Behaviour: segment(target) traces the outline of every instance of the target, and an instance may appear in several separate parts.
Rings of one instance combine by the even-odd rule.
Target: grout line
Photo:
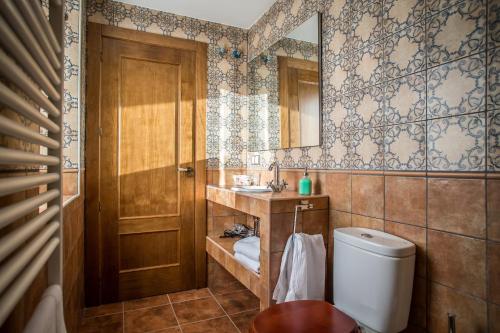
[[[168,301],[167,303],[158,304],[152,305],[146,305],[141,307],[130,309],[126,310],[128,309],[123,308],[123,311],[126,312],[153,308],[167,305],[171,302],[170,301],[167,297]],[[153,297],[161,296],[168,296],[168,294],[161,294],[163,295],[159,295],[142,298],[129,300],[129,301],[123,302],[124,304],[130,301],[133,302],[148,298]]]
[[[94,316],[85,316],[83,313],[82,319],[101,318],[99,317],[102,317],[112,315],[120,314],[124,311],[122,310],[123,311],[119,311],[107,313]]]
[[[210,296],[199,297],[197,298],[189,299],[181,301],[173,302],[172,301],[169,296],[170,303],[173,304],[178,304],[192,301],[206,299],[212,297]]]
[[[168,297],[169,303],[170,305],[176,321],[181,333],[183,332],[182,327],[180,325],[179,321],[175,312],[175,309],[173,307],[173,303],[172,303],[169,295],[167,294],[166,293],[167,299]]]
[[[425,323],[427,328],[430,327],[430,310],[431,302],[430,304],[431,294],[431,278],[430,273],[429,246],[428,233],[429,235],[428,224],[428,214],[429,216],[428,210],[429,202],[428,198],[429,194],[429,178],[426,177],[425,182],[425,252],[424,250],[425,256],[425,303],[426,307],[425,312]],[[427,169],[427,157],[426,159],[426,171]],[[427,141],[427,134],[426,139]],[[427,146],[426,151],[427,153]]]
[[[432,284],[436,284],[449,289],[457,293],[470,298],[473,298],[480,301],[485,303],[486,304],[490,303],[494,304],[496,304],[492,302],[488,302],[488,300],[479,296],[473,294],[462,289],[461,289],[444,284],[441,282],[428,279],[429,285]]]
[[[144,333],[148,333],[163,332],[165,330],[175,328],[180,328],[180,326],[176,325],[178,326],[172,326],[164,328],[156,329],[149,331],[141,332]]]
[[[181,327],[181,325],[188,326],[186,325],[196,324],[212,320],[217,319],[225,318],[229,316],[225,315],[221,315],[223,316],[217,316],[212,318],[204,319],[196,321],[188,322],[181,324],[179,324],[179,327]]]
[[[124,306],[124,302],[121,302],[122,310],[122,333],[125,333],[125,318],[124,313],[125,315]]]
[[[237,332],[242,332],[239,329],[233,321],[229,315],[219,302],[215,296],[216,295],[213,295],[210,289],[208,289],[210,293],[213,297],[215,301],[219,306],[222,310],[233,325],[236,328]]]
[[[252,308],[254,309],[250,309],[234,313],[230,314],[234,316],[236,315],[239,315],[243,313],[254,311],[258,310],[259,312],[260,310],[260,308]]]
[[[123,313],[136,311],[150,309],[161,307],[164,306],[171,304],[169,303],[171,302],[157,305],[147,306],[139,308],[126,310],[122,311],[125,312]]]

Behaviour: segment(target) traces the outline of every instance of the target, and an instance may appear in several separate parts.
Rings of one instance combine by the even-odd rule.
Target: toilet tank
[[[375,230],[363,228],[340,228],[334,230],[334,266],[333,297],[335,306],[356,320],[361,326],[377,332],[389,333],[398,332],[406,328],[410,309],[413,282],[415,259],[415,244],[396,236]]]

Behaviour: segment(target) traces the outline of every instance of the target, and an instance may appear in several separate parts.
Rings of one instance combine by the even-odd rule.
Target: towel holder
[[[297,218],[299,209],[301,211],[312,209],[314,206],[307,200],[301,200],[300,203],[301,204],[295,205],[295,210],[293,228],[293,235],[295,235],[296,231]]]

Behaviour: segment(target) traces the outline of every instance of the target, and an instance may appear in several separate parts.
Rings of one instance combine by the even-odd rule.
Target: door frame
[[[102,41],[103,37],[118,39],[146,44],[193,51],[196,55],[196,90],[194,124],[194,153],[195,187],[194,196],[195,262],[196,288],[206,287],[207,271],[207,262],[205,241],[206,231],[206,133],[207,67],[207,56],[208,44],[200,42],[121,28],[112,26],[89,22],[87,26],[87,61],[86,94],[85,163],[86,167],[85,188],[85,292],[86,307],[102,304],[103,300],[102,279],[102,263],[101,250],[102,228],[100,217],[100,122]]]

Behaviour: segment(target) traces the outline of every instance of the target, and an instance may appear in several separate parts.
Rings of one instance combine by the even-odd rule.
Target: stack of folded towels
[[[257,273],[259,273],[260,265],[260,238],[255,236],[244,238],[238,241],[234,245],[235,259],[248,268],[252,270]]]

